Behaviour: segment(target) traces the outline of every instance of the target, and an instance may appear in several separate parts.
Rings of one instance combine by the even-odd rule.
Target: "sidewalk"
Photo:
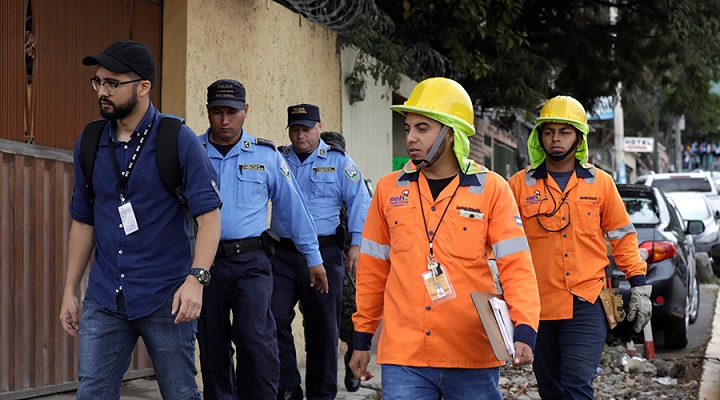
[[[341,354],[338,358],[338,392],[335,400],[376,400],[381,398],[380,392],[381,384],[381,368],[375,362],[375,355],[374,353],[368,368],[375,376],[371,381],[362,383],[361,388],[356,392],[352,393],[345,391],[344,381],[345,367],[343,361],[344,350],[341,350]],[[130,380],[124,382],[121,389],[121,398],[124,400],[157,400],[162,399],[155,379],[151,378],[142,378],[138,379]],[[38,397],[35,399],[52,400],[66,400],[75,398],[75,391],[45,396]],[[305,370],[304,366],[300,368],[300,374],[304,380],[305,374]]]
[[[720,375],[720,292],[716,298],[715,310],[711,330],[711,336],[706,348],[703,364],[703,374],[701,379],[698,398],[701,400],[715,400],[720,399],[720,380],[717,379]]]

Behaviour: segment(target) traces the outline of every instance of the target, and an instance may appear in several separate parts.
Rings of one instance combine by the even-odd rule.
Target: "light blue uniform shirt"
[[[359,170],[347,152],[336,148],[332,150],[324,141],[320,140],[318,147],[302,164],[291,146],[283,147],[282,154],[290,166],[305,200],[318,232],[320,236],[334,235],[340,222],[340,210],[344,200],[348,213],[348,228],[352,245],[360,245],[362,236],[362,230],[370,202],[370,197],[361,174]],[[276,214],[273,208],[273,215],[271,219],[271,227],[282,237],[290,237],[288,227],[283,221],[282,216]]]
[[[221,210],[221,240],[234,240],[260,236],[262,232],[268,228],[268,199],[272,200],[273,215],[283,222],[285,237],[290,237],[305,257],[309,266],[320,265],[322,261],[317,239],[317,231],[286,161],[270,142],[259,144],[257,139],[243,129],[239,142],[223,157],[212,144],[208,142],[209,129],[199,139],[206,149],[211,162],[220,179],[220,191],[223,203]]]

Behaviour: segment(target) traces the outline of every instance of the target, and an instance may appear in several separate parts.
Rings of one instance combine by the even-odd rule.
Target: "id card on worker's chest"
[[[428,271],[422,273],[421,275],[427,290],[434,306],[442,304],[455,298],[457,295],[451,282],[447,269],[439,263],[435,261],[431,261],[428,265]]]
[[[128,235],[139,230],[137,222],[132,206],[130,202],[125,202],[118,207],[118,209],[125,234]]]

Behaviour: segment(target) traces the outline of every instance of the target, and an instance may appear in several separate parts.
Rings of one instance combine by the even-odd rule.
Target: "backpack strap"
[[[179,130],[184,123],[183,119],[172,116],[163,116],[160,121],[158,128],[158,133],[156,153],[156,166],[162,182],[169,192],[175,195],[182,206],[186,208],[187,200],[184,195],[182,178],[177,151]]]
[[[81,137],[80,150],[80,163],[86,183],[86,187],[89,191],[91,202],[94,202],[94,190],[92,181],[95,161],[102,132],[109,121],[105,119],[101,119],[90,122],[84,129]]]

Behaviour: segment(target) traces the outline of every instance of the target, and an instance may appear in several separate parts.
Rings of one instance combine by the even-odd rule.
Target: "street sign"
[[[654,144],[654,138],[640,137],[624,137],[623,148],[625,152],[648,153],[653,152]]]

